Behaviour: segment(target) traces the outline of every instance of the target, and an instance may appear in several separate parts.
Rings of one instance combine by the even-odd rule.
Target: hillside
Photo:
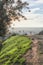
[[[3,44],[3,46],[0,52],[0,65],[25,65],[25,61],[26,59],[22,56],[26,53],[27,49],[28,51],[30,47],[31,49],[31,41],[28,37],[24,36],[23,36],[15,35],[17,36],[13,36],[9,38],[1,44]]]
[[[40,34],[38,35],[43,35],[43,31],[42,31],[38,33]]]

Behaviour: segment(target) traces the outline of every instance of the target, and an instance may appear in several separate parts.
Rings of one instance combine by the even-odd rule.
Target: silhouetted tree
[[[0,36],[4,36],[7,32],[7,25],[10,25],[10,20],[12,20],[12,17],[15,21],[17,19],[18,21],[21,16],[23,18],[26,19],[25,16],[22,15],[22,9],[26,7],[28,9],[30,8],[27,7],[28,3],[26,2],[21,1],[23,0],[0,0]],[[30,13],[30,10],[29,11]]]
[[[0,44],[0,52],[1,50],[3,45],[2,44],[1,42]]]

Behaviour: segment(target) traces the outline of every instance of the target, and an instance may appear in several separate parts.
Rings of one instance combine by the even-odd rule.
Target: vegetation
[[[8,39],[2,43],[3,45],[3,46],[0,52],[0,65],[24,65],[24,63],[26,59],[24,58],[23,57],[23,56],[30,47],[31,49],[31,41],[28,37],[24,36],[23,36],[15,35],[17,36],[13,36]]]
[[[22,9],[26,7],[28,9],[30,8],[26,6],[29,4],[26,2],[21,1],[23,0],[0,0],[0,36],[4,36],[5,34],[9,32],[8,27],[9,24],[10,26],[11,22],[9,22],[13,19],[15,20],[13,21],[18,20],[19,20],[20,17],[25,18],[23,19],[27,19],[23,16],[25,15],[22,15],[23,13]],[[30,13],[30,10],[29,11]]]

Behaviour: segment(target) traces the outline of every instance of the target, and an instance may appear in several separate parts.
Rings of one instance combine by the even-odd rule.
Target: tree
[[[7,25],[10,25],[10,20],[12,20],[12,17],[15,21],[17,19],[18,21],[20,16],[21,17],[25,19],[26,19],[25,16],[22,15],[23,11],[22,13],[22,9],[26,7],[28,9],[30,8],[27,7],[28,3],[26,2],[22,2],[22,0],[0,0],[0,36],[4,36],[6,34],[7,30]],[[29,11],[30,13],[30,10]]]

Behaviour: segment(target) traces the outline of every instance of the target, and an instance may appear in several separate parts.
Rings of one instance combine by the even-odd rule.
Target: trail
[[[38,61],[39,57],[38,52],[38,41],[39,40],[35,39],[31,42],[33,42],[32,53],[33,58],[32,59],[33,65],[39,65]]]
[[[42,58],[43,60],[43,55],[40,55],[39,51],[40,51],[39,47],[39,43],[42,44],[43,44],[43,36],[38,35],[36,36],[29,36],[31,37],[27,36],[32,40],[32,46],[31,50],[28,50],[24,56],[26,60],[26,65],[40,65],[41,61],[43,61]],[[40,47],[43,49],[43,46]],[[42,49],[41,51],[43,51]]]
[[[28,50],[28,51],[24,56],[26,59],[26,65],[39,65],[38,61],[39,57],[38,52],[38,39],[36,38],[35,37],[32,41],[32,49]],[[32,39],[32,38],[31,37],[31,39]]]

